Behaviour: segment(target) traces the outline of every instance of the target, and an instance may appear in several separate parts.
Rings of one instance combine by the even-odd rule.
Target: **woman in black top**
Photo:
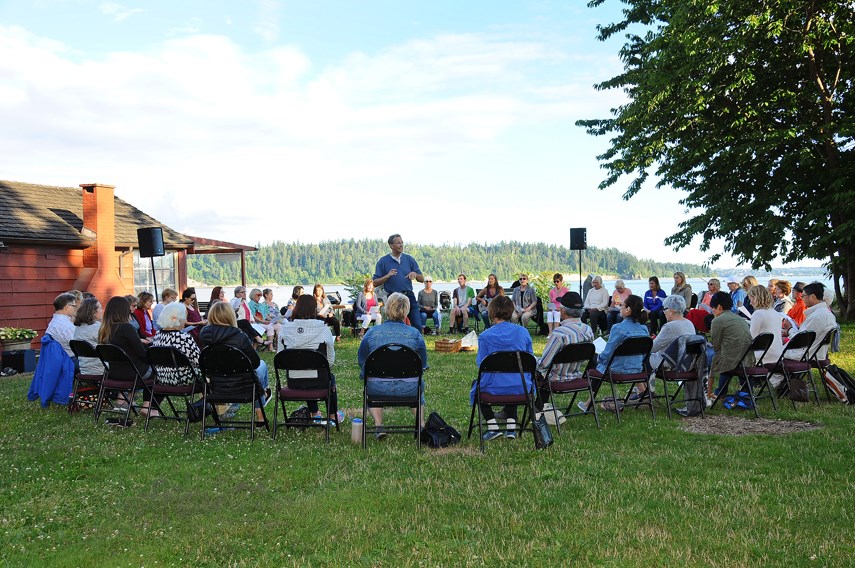
[[[136,329],[129,322],[130,304],[126,297],[116,296],[109,300],[104,310],[101,327],[99,331],[98,340],[99,344],[110,344],[121,347],[139,371],[143,380],[150,379],[155,371],[148,364],[145,347]],[[149,390],[144,390],[142,412],[143,416],[149,412],[150,402],[150,394]],[[151,409],[152,416],[159,416],[158,410]]]

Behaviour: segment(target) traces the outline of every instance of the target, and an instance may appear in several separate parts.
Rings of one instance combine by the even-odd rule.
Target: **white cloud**
[[[112,17],[114,21],[119,22],[127,19],[136,14],[144,12],[144,10],[140,8],[132,8],[113,2],[101,2],[100,7],[101,13]]]
[[[273,43],[278,39],[279,33],[278,17],[281,7],[277,0],[258,0],[258,15],[255,23],[253,29],[262,39],[268,43]]]
[[[0,26],[0,124],[0,171],[9,179],[39,183],[75,185],[93,180],[117,185],[117,194],[170,225],[189,234],[249,244],[281,240],[309,242],[407,231],[408,242],[539,240],[567,244],[567,227],[603,224],[596,246],[613,246],[650,258],[686,257],[663,248],[661,239],[674,231],[682,213],[676,195],[650,190],[664,221],[652,232],[636,227],[632,237],[617,242],[612,227],[649,218],[646,203],[621,201],[619,188],[602,193],[594,189],[602,176],[594,158],[605,142],[588,138],[572,123],[579,117],[604,116],[620,97],[592,91],[594,79],[579,71],[577,57],[551,44],[499,34],[447,34],[389,46],[375,54],[353,53],[322,69],[296,47],[277,45],[251,53],[226,36],[208,35],[176,37],[144,51],[119,51],[85,59],[62,44],[40,38],[21,29]],[[262,3],[262,10],[279,9],[275,3]],[[614,58],[599,65],[620,65]]]

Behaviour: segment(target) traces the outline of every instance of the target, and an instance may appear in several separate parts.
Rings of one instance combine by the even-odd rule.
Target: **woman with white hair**
[[[364,379],[364,366],[369,355],[378,348],[390,344],[401,344],[414,350],[419,356],[422,362],[423,368],[427,368],[428,358],[425,344],[421,331],[405,323],[405,319],[410,311],[410,301],[406,295],[395,292],[388,297],[385,306],[387,320],[382,325],[371,327],[365,334],[358,350],[358,362],[360,369],[360,377]],[[369,394],[374,395],[413,396],[415,392],[415,383],[391,382],[384,381],[371,383],[372,389]],[[383,439],[387,434],[382,430],[383,408],[369,408],[378,430],[375,434],[376,439]],[[425,414],[424,409],[425,402],[423,390],[421,394],[422,416],[423,427]]]
[[[603,286],[603,281],[601,276],[597,275],[592,278],[592,287],[586,295],[584,302],[584,310],[582,320],[583,324],[590,322],[590,326],[596,336],[598,329],[604,332],[608,329],[606,317],[606,310],[608,309],[609,295],[607,291]]]
[[[695,326],[692,322],[685,318],[683,314],[686,310],[686,303],[683,295],[672,294],[664,299],[662,303],[664,315],[666,322],[660,329],[659,333],[654,340],[650,360],[651,367],[655,369],[661,360],[661,356],[659,353],[669,346],[674,340],[683,335],[692,335],[696,334]]]
[[[611,305],[607,313],[607,332],[610,332],[613,325],[622,321],[621,308],[628,297],[633,292],[628,288],[626,287],[624,282],[621,278],[615,281],[615,289],[611,298]]]
[[[194,367],[198,368],[200,354],[200,350],[195,340],[190,334],[182,332],[187,321],[187,308],[183,302],[172,302],[165,305],[159,313],[157,324],[159,329],[153,340],[153,346],[160,347],[172,347],[183,353]],[[187,384],[193,380],[193,375],[186,369],[160,368],[156,368],[158,380],[162,383],[175,386]]]

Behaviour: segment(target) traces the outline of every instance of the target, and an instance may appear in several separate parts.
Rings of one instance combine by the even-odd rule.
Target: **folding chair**
[[[672,405],[678,402],[677,397],[684,388],[685,383],[697,383],[696,390],[699,396],[691,400],[698,401],[702,418],[705,418],[706,401],[703,389],[700,385],[702,378],[698,372],[700,358],[706,359],[706,342],[703,338],[686,340],[685,352],[687,357],[691,357],[693,361],[692,369],[684,371],[679,371],[666,369],[664,359],[656,370],[656,378],[661,379],[663,383],[663,393],[660,397],[665,400],[669,421],[672,417]],[[669,382],[678,384],[676,391],[669,398],[668,389]],[[654,394],[653,398],[661,398]]]
[[[80,409],[81,403],[84,402],[83,396],[90,396],[94,394],[97,402],[97,397],[100,390],[100,383],[103,380],[107,370],[101,362],[95,347],[86,341],[72,339],[69,343],[72,351],[79,361],[82,358],[88,358],[97,359],[102,366],[103,372],[97,375],[85,374],[78,371],[74,376],[74,383],[71,398],[68,407],[68,411],[70,414]],[[80,388],[81,383],[85,384],[84,392],[88,394],[81,394]],[[92,404],[87,399],[86,404]]]
[[[182,397],[186,410],[190,407],[193,398],[197,392],[203,392],[201,373],[192,364],[184,353],[173,347],[162,347],[154,346],[147,349],[147,358],[150,364],[156,370],[154,383],[152,387],[152,405],[157,408],[162,419],[181,421],[181,412],[185,415],[184,435],[189,434],[190,414],[188,410],[180,411],[176,409],[171,397],[176,396]],[[165,372],[188,379],[186,383],[177,385],[163,383],[162,378]],[[166,416],[162,402],[157,402],[156,395],[163,395],[163,398],[168,404],[173,416]],[[145,427],[147,433],[151,413],[146,416]]]
[[[835,334],[839,332],[836,328],[829,331],[825,336],[822,341],[813,352],[809,355],[808,360],[812,369],[817,369],[819,374],[819,382],[823,385],[827,400],[832,401],[831,393],[824,379],[825,370],[831,363],[828,353],[828,347],[832,344]],[[820,359],[819,354],[825,349],[824,358]]]
[[[557,433],[560,434],[560,427],[557,406],[554,401],[555,395],[572,395],[564,416],[579,416],[587,414],[579,411],[572,412],[574,404],[579,393],[587,391],[589,395],[589,401],[594,401],[601,382],[594,389],[588,375],[588,368],[592,368],[596,358],[595,346],[590,342],[568,343],[553,357],[544,377],[550,393],[550,400],[553,400],[553,409]],[[554,365],[573,364],[574,363],[586,364],[581,377],[568,381],[559,381],[550,379]],[[595,421],[599,430],[600,424],[596,404],[592,402]]]
[[[810,348],[816,338],[816,333],[812,331],[803,331],[794,335],[786,345],[777,362],[765,365],[769,371],[769,375],[776,374],[782,374],[784,378],[779,396],[786,394],[789,390],[791,381],[805,377],[808,388],[808,399],[810,399],[810,393],[813,393],[816,404],[819,405],[819,397],[817,388],[813,380],[811,365],[808,359]],[[796,400],[791,400],[794,410]]]
[[[379,432],[378,427],[367,427],[367,410],[372,407],[407,407],[416,409],[415,423],[412,427],[404,425],[382,425],[386,433],[413,433],[417,442],[417,448],[421,448],[420,426],[422,421],[421,408],[421,398],[423,390],[423,364],[418,354],[409,347],[399,344],[389,344],[377,348],[368,355],[363,370],[364,379],[363,386],[363,407],[362,420],[363,426],[362,447],[366,450],[368,434]],[[416,387],[413,396],[403,396],[369,395],[369,386],[373,383],[381,383],[391,381],[404,382]]]
[[[730,381],[735,377],[739,378],[741,383],[747,385],[755,416],[760,417],[757,400],[769,397],[776,413],[778,408],[774,390],[769,381],[770,374],[769,367],[762,365],[746,366],[744,362],[749,353],[754,355],[756,361],[762,361],[772,344],[774,337],[772,333],[762,333],[754,338],[740,358],[740,363],[736,368],[725,374],[725,381],[719,390],[719,393],[708,410],[712,410],[719,399],[723,399],[727,394]],[[753,381],[761,381],[761,390],[755,395]],[[768,388],[769,395],[762,395],[763,390]],[[708,380],[712,381],[716,378],[711,376]],[[759,356],[755,355],[759,352]]]
[[[155,380],[151,375],[147,380],[142,378],[143,374],[136,366],[123,349],[111,344],[98,344],[96,348],[96,352],[107,370],[101,385],[95,407],[95,421],[97,425],[103,406],[106,391],[118,393],[128,404],[127,412],[121,411],[124,415],[123,426],[127,427],[131,412],[136,413],[133,402],[135,393],[139,388],[149,392]],[[119,413],[116,409],[108,411]]]
[[[237,348],[226,345],[209,345],[202,350],[200,357],[200,366],[203,376],[203,394],[204,399],[200,439],[204,441],[208,403],[212,409],[212,416],[217,427],[225,427],[251,430],[251,440],[254,440],[255,428],[260,422],[269,432],[270,428],[264,409],[263,399],[265,392],[255,375],[255,371],[249,358]],[[216,404],[241,403],[252,404],[256,402],[260,405],[262,421],[256,419],[254,409],[250,409],[250,420],[245,421],[235,420],[222,420],[216,409]]]
[[[476,391],[469,424],[468,435],[470,439],[473,431],[476,409],[478,414],[478,427],[480,451],[484,452],[483,428],[484,422],[480,406],[482,402],[491,406],[508,405],[523,405],[524,409],[519,428],[520,436],[526,429],[526,425],[535,412],[534,401],[535,379],[537,362],[534,356],[528,352],[518,351],[497,351],[486,357],[480,364],[476,381]],[[518,375],[520,379],[520,393],[512,394],[492,394],[481,391],[481,381],[484,373],[506,373]],[[531,388],[526,388],[524,374],[528,374],[531,378]]]
[[[282,408],[284,419],[282,425],[289,427],[286,402],[293,401],[311,401],[324,402],[326,408],[327,420],[322,424],[311,423],[303,426],[324,428],[326,441],[329,442],[330,424],[331,419],[330,414],[332,392],[332,384],[328,361],[325,355],[318,350],[302,349],[285,349],[276,354],[274,361],[274,369],[276,377],[276,394],[278,401]],[[277,404],[274,409],[273,438],[275,440],[279,425]],[[296,377],[291,374],[300,375],[299,371],[313,371],[316,377]],[[341,430],[337,419],[336,420],[336,431]],[[280,375],[280,371],[284,373],[284,377]],[[325,349],[325,344],[320,347]]]
[[[639,406],[643,404],[649,405],[652,416],[655,420],[655,412],[653,404],[652,389],[648,387],[645,391],[648,401],[644,403],[640,401],[632,405],[628,404],[632,391],[632,386],[639,384],[648,384],[651,372],[649,362],[649,357],[653,341],[649,336],[629,337],[623,340],[615,349],[607,363],[605,372],[601,373],[595,368],[588,371],[589,378],[610,383],[615,416],[620,424],[621,402],[617,399],[616,385],[626,385],[631,386],[622,400],[623,407],[630,406]],[[642,371],[635,373],[617,373],[612,370],[612,366],[618,357],[642,356]],[[595,402],[605,402],[600,400]]]

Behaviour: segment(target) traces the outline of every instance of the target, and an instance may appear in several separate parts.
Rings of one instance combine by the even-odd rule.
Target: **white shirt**
[[[782,335],[782,321],[783,315],[773,309],[755,309],[750,320],[750,330],[752,339],[763,333],[771,333],[773,336],[773,341],[763,360],[758,362],[760,364],[777,362],[783,350]],[[759,351],[754,353],[759,356]]]
[[[591,288],[588,292],[585,299],[583,307],[586,309],[595,308],[601,311],[605,311],[607,309],[610,296],[606,288],[601,286],[599,289]]]

